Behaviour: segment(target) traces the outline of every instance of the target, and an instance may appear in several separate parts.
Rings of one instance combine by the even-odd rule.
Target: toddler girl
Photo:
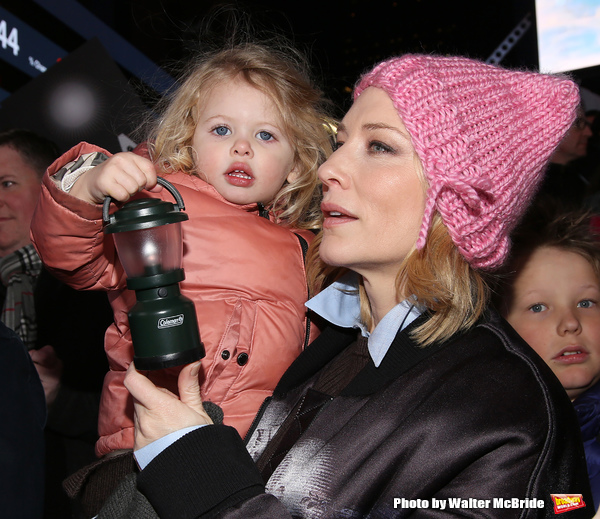
[[[556,213],[554,209],[546,207],[532,213],[515,233],[512,257],[507,269],[507,279],[501,303],[502,312],[509,322],[549,366],[564,387],[574,404],[581,427],[591,485],[596,507],[600,504],[600,444],[597,439],[600,432],[600,309],[600,237],[594,232],[590,215],[582,212]]]
[[[263,400],[271,394],[279,377],[309,341],[305,303],[308,296],[303,253],[320,221],[317,169],[331,150],[324,99],[308,78],[305,69],[285,52],[254,44],[244,44],[213,53],[196,65],[169,102],[149,140],[148,152],[111,154],[87,143],[79,144],[54,163],[44,179],[41,198],[32,223],[32,237],[43,261],[57,276],[77,289],[108,289],[116,320],[106,333],[105,346],[111,369],[105,380],[100,412],[98,456],[133,447],[133,405],[122,379],[133,356],[127,313],[135,302],[135,294],[129,290],[110,235],[103,235],[101,205],[107,195],[124,202],[134,195],[159,197],[172,201],[170,193],[155,186],[157,173],[164,175],[182,194],[189,220],[183,223],[185,281],[181,283],[182,294],[194,300],[206,355],[199,375],[203,398],[223,408],[225,423],[234,426],[243,437]],[[175,390],[178,370],[153,371],[149,376],[160,386]]]

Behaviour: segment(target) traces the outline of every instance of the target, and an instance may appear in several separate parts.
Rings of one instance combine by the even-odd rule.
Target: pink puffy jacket
[[[243,438],[263,400],[271,394],[281,375],[302,350],[305,343],[307,286],[302,247],[298,237],[291,231],[259,216],[256,206],[240,206],[229,203],[219,195],[213,187],[200,179],[183,173],[176,173],[165,176],[182,194],[189,220],[183,223],[185,280],[180,284],[182,293],[195,302],[201,335],[206,351],[199,377],[203,399],[218,404],[224,410],[224,422],[235,427]],[[123,384],[124,374],[133,357],[127,313],[135,302],[135,293],[125,288],[125,276],[115,250],[112,236],[103,234],[101,207],[86,203],[60,190],[51,177],[65,165],[86,153],[97,151],[110,155],[107,151],[82,142],[56,161],[44,177],[41,196],[32,223],[32,240],[44,263],[60,279],[77,289],[99,289],[108,291],[116,322],[107,329],[105,344],[110,370],[105,379],[100,409],[99,426],[100,439],[96,448],[99,457],[114,450],[133,447],[133,406],[131,397]],[[175,390],[178,368],[152,372],[150,376],[160,386]],[[155,196],[174,201],[165,188],[160,194],[144,192],[144,196]],[[57,318],[68,324],[69,316],[57,309]],[[307,231],[296,231],[308,241],[313,235]]]

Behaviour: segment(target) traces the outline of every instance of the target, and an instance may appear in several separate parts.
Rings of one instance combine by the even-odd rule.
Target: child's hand
[[[86,172],[78,178],[71,189],[70,194],[89,203],[96,204],[102,204],[108,195],[118,201],[124,202],[143,189],[159,192],[163,187],[157,184],[157,174],[153,163],[147,159],[131,152],[123,152],[114,155],[101,164]]]

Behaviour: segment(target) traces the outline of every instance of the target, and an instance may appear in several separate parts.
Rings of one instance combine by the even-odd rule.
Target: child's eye
[[[230,129],[226,126],[221,125],[216,127],[212,129],[212,132],[219,136],[226,136],[230,134],[231,133]]]
[[[333,145],[333,151],[335,151],[339,149],[344,143],[343,141],[337,140],[336,140]]]
[[[546,305],[540,303],[529,306],[529,310],[532,311],[534,313],[539,313],[547,309]]]
[[[260,131],[257,135],[257,136],[260,140],[267,141],[274,139],[274,137],[270,132],[266,131]]]
[[[16,184],[14,183],[16,182],[9,180],[4,180],[6,181],[2,181],[0,184],[2,187],[3,188],[9,188]]]
[[[578,303],[577,307],[582,308],[591,308],[591,307],[595,306],[596,303],[594,301],[590,300],[583,300]]]
[[[370,151],[371,151],[375,153],[394,153],[395,151],[393,148],[379,141],[371,141],[368,146]]]

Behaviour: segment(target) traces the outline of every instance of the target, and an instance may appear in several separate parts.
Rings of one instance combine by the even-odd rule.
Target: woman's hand
[[[96,204],[102,204],[107,195],[118,201],[125,202],[132,196],[144,189],[152,191],[160,191],[163,187],[157,184],[157,174],[153,163],[146,158],[131,152],[122,152],[114,155],[101,164],[84,173],[76,180],[71,189],[70,194],[89,203]]]
[[[171,433],[191,426],[209,424],[213,423],[203,408],[198,380],[198,374],[200,367],[200,361],[183,367],[178,379],[179,397],[166,389],[156,387],[147,377],[136,371],[133,361],[129,366],[124,382],[125,386],[134,398],[134,413],[135,433],[134,450],[137,450]]]

